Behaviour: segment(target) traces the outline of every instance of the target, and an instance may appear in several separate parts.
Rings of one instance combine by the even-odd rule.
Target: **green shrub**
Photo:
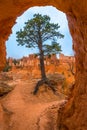
[[[8,65],[10,64],[7,62],[6,63],[6,64],[3,70],[3,72],[6,72],[10,71],[12,67]]]

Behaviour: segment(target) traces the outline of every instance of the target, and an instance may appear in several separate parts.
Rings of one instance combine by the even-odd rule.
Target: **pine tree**
[[[60,27],[58,24],[50,23],[50,17],[46,15],[43,15],[43,16],[40,14],[34,14],[33,18],[29,20],[26,23],[25,21],[25,25],[24,28],[19,31],[15,34],[17,34],[17,39],[18,45],[24,46],[28,48],[36,48],[34,49],[38,48],[38,54],[40,58],[40,62],[41,76],[41,80],[37,83],[35,88],[33,92],[33,94],[36,94],[38,90],[41,85],[46,84],[51,88],[54,93],[55,91],[55,89],[54,88],[47,77],[46,76],[45,68],[44,63],[44,55],[55,54],[59,53],[60,51],[61,53],[61,46],[57,42],[58,38],[62,38],[65,36],[58,31],[58,30]],[[50,40],[51,42],[50,44],[47,44],[47,42],[49,43]]]

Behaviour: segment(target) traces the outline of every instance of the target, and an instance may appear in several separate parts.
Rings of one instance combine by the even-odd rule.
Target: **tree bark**
[[[42,79],[46,79],[45,67],[44,62],[44,55],[42,50],[41,49],[40,58],[40,65],[41,73],[41,77]]]
[[[42,40],[40,32],[40,30],[39,28],[38,34],[39,36],[38,45],[40,56],[40,63],[41,75],[42,80],[45,79],[46,79],[45,67],[44,62],[44,54],[42,45],[42,43],[43,45]]]

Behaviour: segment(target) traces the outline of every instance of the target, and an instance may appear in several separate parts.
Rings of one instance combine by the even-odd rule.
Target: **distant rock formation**
[[[59,113],[60,113],[58,116],[58,129],[61,130],[87,130],[87,0],[63,0],[50,0],[52,1],[46,0],[36,0],[38,1],[32,0],[33,1],[27,0],[3,0],[5,1],[0,1],[0,70],[2,70],[5,64],[6,60],[6,53],[5,42],[8,38],[8,36],[12,33],[11,29],[15,23],[16,18],[29,8],[35,6],[41,6],[50,5],[54,6],[58,9],[66,13],[67,19],[68,19],[68,23],[73,42],[73,48],[75,52],[76,67],[75,84],[74,90],[73,93],[73,97],[69,100],[67,104],[62,107]],[[6,130],[3,128],[0,128],[2,130],[2,129]]]
[[[38,68],[40,64],[39,61],[39,57],[34,54],[30,54],[29,56],[21,58],[22,59],[18,59],[8,58],[7,61],[9,65],[10,66],[14,68],[14,66],[17,67],[21,67],[25,68],[26,66],[26,68],[31,67]],[[66,63],[71,62],[69,63],[74,62],[75,64],[75,57],[73,56],[65,56],[64,54],[60,54],[58,59],[56,55],[57,54],[53,54],[49,56],[44,56],[44,62],[45,66],[51,65],[52,64],[58,66],[60,62],[61,63]]]

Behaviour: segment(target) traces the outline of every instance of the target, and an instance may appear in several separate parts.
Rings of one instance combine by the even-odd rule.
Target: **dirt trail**
[[[60,102],[64,101],[63,99],[63,95],[53,95],[53,94],[49,89],[49,92],[38,93],[35,97],[32,93],[32,91],[34,88],[36,81],[35,79],[26,80],[26,82],[25,83],[25,79],[16,78],[16,79],[10,83],[15,85],[15,89],[5,97],[1,100],[1,102],[5,115],[5,123],[6,125],[4,129],[3,130],[56,130],[55,121],[56,123],[57,117],[57,113]],[[7,119],[8,117],[8,121]],[[53,123],[53,127],[52,125]],[[0,129],[1,130],[3,129]]]

